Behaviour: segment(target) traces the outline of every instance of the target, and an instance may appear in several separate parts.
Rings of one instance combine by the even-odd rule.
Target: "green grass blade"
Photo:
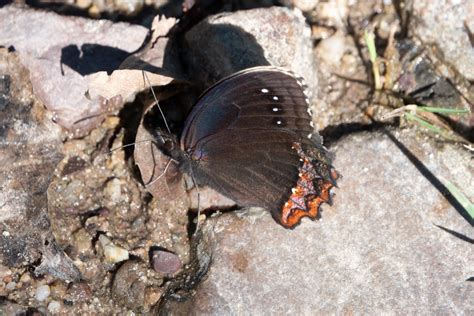
[[[433,125],[417,116],[411,113],[405,113],[405,117],[408,119],[416,122],[422,126],[436,133],[442,134],[443,132],[444,131],[440,128]]]
[[[471,218],[474,219],[474,204],[470,202],[470,201],[455,185],[448,181],[445,182],[446,187],[453,196],[463,207],[468,213]]]
[[[466,109],[459,109],[441,108],[425,106],[419,106],[418,105],[417,110],[427,112],[435,113],[448,114],[461,115],[465,114],[470,113],[470,111]]]
[[[364,38],[367,48],[368,48],[369,56],[370,59],[373,64],[375,63],[377,56],[375,44],[374,35],[371,31],[370,33],[366,31],[364,33]]]
[[[382,87],[382,85],[379,72],[377,60],[377,54],[375,44],[375,38],[373,33],[365,31],[364,34],[364,40],[368,49],[369,54],[369,58],[372,64],[372,73],[373,71],[375,89],[379,91]]]

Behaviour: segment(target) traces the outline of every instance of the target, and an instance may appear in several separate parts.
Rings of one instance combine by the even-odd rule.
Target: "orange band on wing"
[[[281,211],[280,222],[285,228],[292,228],[298,224],[303,217],[308,217],[315,219],[318,214],[320,205],[324,202],[330,202],[331,198],[330,189],[334,187],[335,181],[339,178],[339,174],[329,166],[326,168],[331,168],[329,172],[331,179],[329,180],[323,179],[316,170],[314,165],[309,159],[305,157],[303,152],[299,144],[295,144],[295,148],[303,159],[303,164],[299,169],[299,176],[296,187],[292,188],[292,193],[287,201],[283,206]]]

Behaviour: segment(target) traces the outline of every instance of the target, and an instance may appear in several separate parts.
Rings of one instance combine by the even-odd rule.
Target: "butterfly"
[[[186,120],[178,145],[171,148],[169,152],[173,159],[179,163],[179,169],[191,175],[197,186],[208,186],[235,201],[238,205],[247,207],[254,206],[268,209],[276,221],[284,227],[292,228],[299,224],[302,217],[317,218],[320,204],[324,202],[332,203],[330,190],[335,186],[339,175],[332,165],[332,156],[322,144],[322,139],[314,129],[309,108],[309,99],[305,92],[306,87],[301,79],[288,70],[270,66],[262,66],[242,70],[218,82],[204,92],[192,109]]]

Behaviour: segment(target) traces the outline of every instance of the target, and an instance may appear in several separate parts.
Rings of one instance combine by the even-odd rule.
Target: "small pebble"
[[[71,283],[67,291],[68,296],[72,301],[79,302],[87,301],[91,299],[93,295],[92,291],[88,284],[84,282],[80,282],[76,283]]]
[[[23,283],[30,283],[31,281],[31,275],[30,277],[29,273],[25,273],[20,277],[20,281]]]
[[[61,308],[61,303],[57,301],[53,300],[48,305],[48,311],[53,314],[56,314],[60,312]]]
[[[9,268],[5,266],[0,264],[0,278],[3,278],[7,276],[11,276],[12,272]],[[6,283],[8,283],[7,281]]]
[[[89,234],[85,229],[80,229],[73,235],[74,239],[74,245],[77,249],[77,251],[81,254],[86,254],[91,253],[93,252],[92,247],[92,238]]]
[[[104,191],[108,198],[109,199],[114,203],[119,203],[121,200],[122,193],[121,192],[121,184],[120,180],[115,178],[107,182],[106,187]]]
[[[11,291],[15,289],[17,284],[16,282],[10,282],[4,287],[8,290]]]
[[[50,287],[47,285],[40,285],[36,290],[35,297],[37,301],[43,301],[47,299],[49,297],[50,293]]]
[[[78,0],[75,2],[78,7],[82,9],[85,9],[91,6],[92,4],[92,0]]]
[[[313,10],[315,8],[319,1],[317,0],[294,0],[293,2],[295,7],[296,7],[303,11],[304,12]]]
[[[127,15],[134,15],[141,11],[141,8],[142,10],[144,4],[144,0],[115,0],[114,3],[119,11]]]
[[[343,33],[335,33],[334,35],[320,42],[317,48],[318,56],[325,62],[332,65],[338,65],[340,62],[345,52],[346,47],[345,44],[345,39]]]
[[[152,259],[153,269],[158,272],[165,274],[171,274],[179,270],[182,266],[181,262],[179,258],[176,254],[166,251],[160,250],[153,251]]]
[[[127,260],[129,259],[129,252],[125,249],[117,246],[112,243],[111,240],[104,235],[100,235],[99,237],[99,241],[103,249],[106,261],[110,263],[115,263]]]

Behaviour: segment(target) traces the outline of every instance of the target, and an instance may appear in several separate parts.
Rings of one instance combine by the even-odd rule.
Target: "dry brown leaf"
[[[99,72],[89,76],[90,80],[88,94],[92,100],[101,97],[108,99],[120,95],[124,103],[131,102],[135,99],[136,94],[150,88],[150,86],[163,86],[172,82],[173,78],[145,71],[132,69],[123,69],[114,71],[109,77],[106,72]]]
[[[176,18],[167,18],[163,16],[158,16],[157,14],[153,20],[151,28],[152,32],[151,43],[155,43],[157,39],[161,37],[165,37],[171,29],[176,23]]]
[[[134,159],[141,173],[142,178],[147,190],[155,197],[159,198],[174,199],[186,194],[182,175],[176,162],[170,160],[171,158],[162,153],[153,142],[153,137],[144,126],[142,121],[138,129],[135,142]]]

